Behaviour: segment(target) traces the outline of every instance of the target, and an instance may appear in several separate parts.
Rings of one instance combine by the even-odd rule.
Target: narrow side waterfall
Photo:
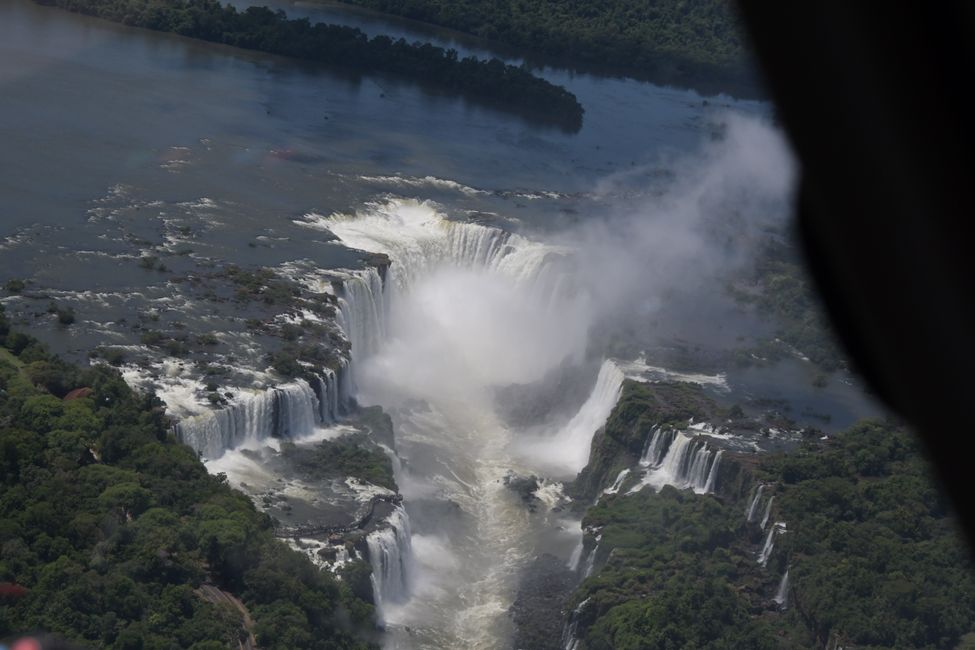
[[[620,472],[612,485],[604,490],[603,493],[605,495],[614,494],[618,493],[623,483],[626,478],[630,473],[630,469],[625,469]]]
[[[652,430],[640,462],[642,466],[647,467],[640,482],[628,492],[634,493],[649,485],[658,490],[667,484],[681,489],[691,489],[700,494],[713,492],[717,478],[717,472],[723,452],[712,448],[701,438],[671,429],[658,428]]]
[[[380,620],[384,620],[385,612],[384,607],[390,604],[403,603],[409,599],[411,588],[412,537],[408,515],[402,506],[397,506],[387,520],[387,526],[367,535],[368,558],[372,568],[372,581],[375,603]]]
[[[598,549],[598,542],[588,555],[584,566],[583,577],[587,578],[591,576],[595,567],[595,560]]]
[[[789,570],[788,567],[781,578],[775,597],[774,597],[773,601],[778,604],[781,609],[786,609],[788,605]]]
[[[759,553],[757,562],[761,565],[765,566],[770,556],[774,546],[774,537],[777,530],[773,527],[768,533],[763,547]]]
[[[774,548],[774,541],[776,536],[781,533],[785,532],[786,528],[786,524],[783,522],[777,522],[770,528],[766,537],[765,542],[758,556],[757,562],[764,567],[768,561]]]
[[[575,572],[578,570],[581,560],[584,547],[584,543],[581,538],[578,543],[574,548],[567,563],[567,567],[570,571]]]
[[[595,568],[595,561],[602,535],[598,533],[595,537],[595,544],[587,556],[582,567],[582,577],[587,578],[591,576]]]
[[[579,643],[577,636],[578,626],[578,619],[580,614],[590,601],[590,598],[586,598],[571,612],[563,628],[561,643],[563,650],[577,650]]]
[[[704,489],[704,493],[713,493],[714,491],[718,470],[723,454],[723,450],[719,450],[714,457],[709,470]]]
[[[317,424],[334,421],[341,404],[338,375],[331,370],[315,380],[316,389],[301,379],[265,390],[241,394],[227,407],[217,410],[211,410],[182,420],[175,426],[176,436],[206,458],[211,460],[220,457],[225,451],[249,442],[256,442],[269,438],[293,438],[311,433]]]
[[[771,513],[772,507],[774,500],[774,494],[769,499],[762,519],[760,523],[761,530],[764,530],[768,523]]]
[[[760,484],[757,488],[748,508],[746,512],[746,521],[750,523],[754,522],[758,512],[758,506],[763,494],[765,488],[765,484]]]

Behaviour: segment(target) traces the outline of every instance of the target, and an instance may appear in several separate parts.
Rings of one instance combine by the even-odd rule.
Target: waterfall
[[[590,601],[591,598],[587,597],[572,611],[563,629],[561,643],[563,650],[577,650],[580,642],[576,635],[578,630],[578,618],[582,611]]]
[[[353,272],[344,278],[338,299],[339,307],[339,323],[349,341],[351,347],[350,360],[361,362],[376,353],[386,338],[387,332],[388,299],[381,276],[376,268],[370,267],[364,270]]]
[[[786,524],[783,522],[776,522],[769,531],[762,549],[758,556],[758,563],[764,567],[767,563],[774,547],[774,540],[777,535],[786,531]]]
[[[710,470],[707,477],[704,489],[704,493],[713,493],[717,477],[717,473],[720,462],[723,455],[723,450],[719,450],[714,457]]]
[[[334,214],[328,217],[310,214],[294,222],[301,226],[330,231],[347,247],[389,256],[391,263],[383,276],[375,267],[345,273],[338,293],[339,323],[351,346],[349,358],[350,365],[349,398],[358,389],[355,367],[376,353],[387,339],[390,325],[389,316],[391,306],[399,296],[415,287],[419,278],[439,268],[446,267],[495,271],[532,290],[541,302],[571,295],[563,274],[549,261],[565,255],[566,250],[533,241],[500,229],[476,224],[451,221],[433,203],[401,199],[372,203],[354,215]]]
[[[689,454],[689,458],[691,458],[690,467],[687,472],[685,482],[698,491],[705,492],[711,472],[710,470],[716,465],[718,456],[703,444]]]
[[[575,472],[581,471],[589,461],[592,439],[594,435],[605,423],[620,397],[624,376],[616,364],[610,360],[603,360],[595,386],[586,401],[553,441],[551,452],[560,458],[561,464]]]
[[[584,541],[580,540],[573,550],[567,564],[570,571],[575,572],[578,570],[584,546]]]
[[[408,514],[402,506],[397,506],[387,519],[386,526],[367,535],[367,543],[369,559],[372,569],[371,579],[374,593],[374,600],[379,618],[383,621],[384,605],[391,603],[402,603],[409,599],[411,586],[412,538]]]
[[[665,431],[659,426],[652,428],[639,463],[644,467],[655,467],[659,466],[673,439],[675,431],[669,429]]]
[[[776,531],[774,527],[768,531],[768,533],[763,547],[758,556],[758,563],[765,567],[774,545],[774,536]]]
[[[603,492],[603,494],[616,494],[621,487],[623,482],[630,473],[630,469],[625,469],[620,472],[611,486],[606,488]]]
[[[318,401],[318,420],[323,423],[331,423],[337,421],[340,415],[340,394],[339,377],[334,370],[326,368],[321,375],[317,375],[311,385]]]
[[[751,501],[746,513],[746,522],[751,523],[754,521],[757,514],[758,505],[762,497],[763,492],[766,486],[760,483]]]
[[[776,595],[773,600],[778,604],[781,609],[786,609],[788,602],[789,570],[787,567],[780,581]]]
[[[665,485],[671,485],[680,489],[691,489],[700,494],[713,492],[717,478],[717,470],[722,454],[722,450],[713,450],[704,439],[690,436],[686,433],[669,430],[655,429],[649,442],[646,446],[640,464],[647,467],[640,482],[628,491],[633,494],[649,484],[659,490]]]
[[[183,419],[175,427],[177,437],[208,459],[218,458],[227,450],[248,442],[256,442],[269,438],[292,438],[311,433],[317,423],[321,421],[322,408],[318,397],[307,381],[299,380],[258,392],[241,394],[233,403],[222,409],[209,411]]]
[[[310,433],[320,421],[319,417],[320,409],[317,398],[308,383],[303,380],[299,380],[287,387],[275,388],[270,392],[274,399],[274,408],[275,424],[271,436],[277,438],[293,438]]]
[[[583,578],[588,578],[593,573],[595,566],[595,562],[597,553],[601,539],[601,535],[597,535],[595,538],[596,543],[595,545],[588,555],[585,562],[583,570]]]
[[[764,530],[767,525],[771,512],[772,507],[774,500],[774,494],[769,499],[765,510],[763,518],[760,524],[761,529]]]
[[[336,375],[338,398],[338,410],[339,414],[347,414],[350,408],[354,403],[353,397],[352,374],[349,360],[344,358],[339,358],[340,368],[336,371]]]

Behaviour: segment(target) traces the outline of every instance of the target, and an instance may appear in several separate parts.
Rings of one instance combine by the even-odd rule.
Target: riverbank
[[[92,0],[37,0],[38,3],[138,27],[309,61],[337,66],[360,73],[381,73],[399,76],[418,83],[433,85],[444,91],[460,94],[469,99],[572,131],[580,130],[584,111],[576,97],[563,88],[533,75],[525,69],[506,64],[496,59],[485,61],[470,57],[460,59],[456,52],[423,43],[409,43],[382,35],[369,38],[357,28],[290,19],[265,7],[250,7],[242,12],[213,0],[191,4],[183,1],[151,6],[137,0],[109,3]]]

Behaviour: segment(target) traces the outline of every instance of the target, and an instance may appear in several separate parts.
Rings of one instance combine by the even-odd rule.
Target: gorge
[[[589,650],[637,647],[818,647],[841,644],[944,646],[970,632],[972,600],[963,549],[911,436],[894,422],[854,423],[883,413],[828,345],[812,361],[801,343],[823,341],[787,223],[795,167],[768,105],[553,67],[531,73],[572,93],[585,108],[585,121],[567,132],[376,73],[357,76],[123,26],[15,0],[0,6],[1,119],[15,125],[0,161],[18,173],[5,180],[0,248],[4,284],[1,406],[16,426],[2,444],[27,458],[20,430],[36,421],[50,447],[31,455],[39,465],[47,454],[82,478],[44,489],[85,488],[75,502],[104,510],[37,533],[34,505],[16,517],[3,510],[1,580],[43,591],[42,571],[101,584],[107,565],[136,576],[112,577],[113,594],[162,575],[122,623],[63,604],[59,632],[106,648],[136,636],[172,637],[171,611],[214,613],[197,592],[241,606],[226,635],[251,635],[261,647],[510,648]],[[343,17],[365,35],[411,35],[411,25],[337,6],[278,2],[289,18]],[[435,29],[423,38],[480,60],[492,54],[484,43]],[[93,437],[73,408],[123,423],[145,448],[114,440],[122,424]],[[85,369],[55,382],[41,345]],[[4,504],[26,499],[22,472],[7,465]],[[111,565],[103,558],[134,540],[140,546]],[[23,611],[47,611],[29,596]],[[101,402],[117,398],[121,416]]]

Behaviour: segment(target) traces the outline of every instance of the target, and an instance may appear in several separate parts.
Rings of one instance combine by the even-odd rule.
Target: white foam
[[[701,373],[683,372],[672,370],[658,366],[649,365],[643,355],[632,361],[623,361],[617,360],[618,365],[628,378],[644,381],[672,381],[694,383],[712,387],[724,391],[730,390],[725,373],[710,375]]]
[[[456,191],[469,196],[473,196],[489,194],[489,192],[468,186],[452,180],[435,177],[430,175],[423,177],[385,176],[363,176],[356,177],[362,181],[390,185],[421,188],[428,187],[444,190]]]
[[[556,433],[527,439],[518,445],[521,452],[531,457],[548,470],[560,474],[576,474],[586,466],[590,457],[592,439],[596,432],[604,425],[620,397],[624,376],[614,361],[606,359],[602,364],[595,384],[589,396],[569,422]]]

